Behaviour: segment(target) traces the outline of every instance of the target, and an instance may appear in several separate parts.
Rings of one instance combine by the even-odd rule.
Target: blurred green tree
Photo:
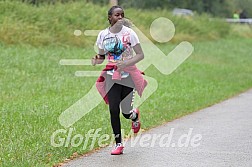
[[[252,0],[154,0],[156,1],[150,0],[117,0],[119,5],[120,5],[126,8],[130,7],[134,8],[147,9],[168,9],[170,10],[174,8],[184,8],[189,9],[201,14],[202,13],[208,13],[214,16],[221,17],[230,17],[235,10],[244,11],[245,11],[248,17],[252,17]],[[32,4],[37,6],[41,3],[53,4],[60,3],[81,2],[85,3],[89,2],[102,5],[107,5],[111,3],[110,0],[17,0],[15,1],[20,1]]]

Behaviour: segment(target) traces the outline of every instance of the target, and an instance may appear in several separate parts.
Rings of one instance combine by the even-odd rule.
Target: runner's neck
[[[108,28],[110,29],[109,30],[110,32],[115,34],[120,32],[122,30],[123,26],[118,27],[120,26],[112,26]]]

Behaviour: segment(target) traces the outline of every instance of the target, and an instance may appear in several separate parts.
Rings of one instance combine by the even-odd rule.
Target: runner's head
[[[113,6],[109,9],[108,14],[108,20],[112,27],[118,20],[122,20],[124,17],[124,11],[122,7],[118,6]]]

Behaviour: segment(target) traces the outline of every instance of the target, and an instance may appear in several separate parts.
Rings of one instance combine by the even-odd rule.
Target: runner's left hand
[[[123,61],[119,60],[116,65],[117,65],[117,70],[121,71],[122,69],[126,67],[126,61]]]

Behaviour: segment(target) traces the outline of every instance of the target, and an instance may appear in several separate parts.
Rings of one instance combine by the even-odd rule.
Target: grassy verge
[[[58,121],[59,114],[87,93],[96,79],[95,77],[87,78],[74,77],[75,70],[94,70],[94,67],[72,66],[59,66],[59,60],[63,58],[89,58],[93,53],[92,48],[85,50],[83,48],[51,47],[35,47],[24,45],[9,46],[1,45],[1,73],[0,71],[1,99],[0,104],[1,108],[0,141],[0,165],[5,166],[50,166],[67,158],[71,157],[73,153],[82,154],[89,151],[89,147],[83,148],[83,144],[77,147],[70,146],[66,147],[52,147],[50,138],[55,131],[62,128]],[[252,58],[250,55],[251,40],[245,39],[239,39],[221,40],[213,42],[204,42],[194,43],[195,50],[192,56],[173,73],[167,76],[163,75],[153,67],[146,70],[146,75],[153,77],[158,81],[159,86],[157,91],[140,107],[142,114],[143,129],[148,129],[163,123],[216,103],[252,87],[252,71],[251,67]],[[72,136],[79,134],[85,135],[90,129],[102,128],[101,134],[111,134],[108,111],[105,104],[101,103],[98,107],[84,117],[73,125],[74,130]],[[170,45],[158,45],[165,53],[169,53],[174,46]],[[127,133],[130,129],[129,122],[123,119],[122,127]],[[67,139],[67,133],[61,135],[62,138]],[[102,67],[95,67],[96,71]],[[89,140],[88,146],[92,145]],[[96,148],[99,145],[95,143]]]
[[[51,45],[60,46],[76,46],[83,47],[91,44],[90,39],[83,35],[79,38],[73,35],[75,30],[80,30],[83,32],[88,29],[95,30],[103,29],[108,26],[107,17],[107,11],[110,6],[98,6],[90,3],[82,2],[77,2],[64,4],[48,5],[42,5],[38,7],[18,2],[0,1],[0,40],[7,44],[27,44],[35,46],[47,46]],[[210,40],[214,40],[234,35],[247,37],[249,34],[250,38],[252,33],[251,29],[244,29],[241,31],[237,32],[237,29],[233,30],[233,28],[223,20],[219,19],[214,19],[210,20],[208,15],[196,15],[193,17],[179,17],[173,16],[171,12],[166,10],[152,10],[154,11],[126,8],[125,13],[126,17],[130,18],[137,27],[151,38],[149,34],[149,27],[154,20],[160,17],[165,17],[170,19],[174,24],[176,28],[176,34],[171,42],[175,43],[185,40],[189,41]]]

